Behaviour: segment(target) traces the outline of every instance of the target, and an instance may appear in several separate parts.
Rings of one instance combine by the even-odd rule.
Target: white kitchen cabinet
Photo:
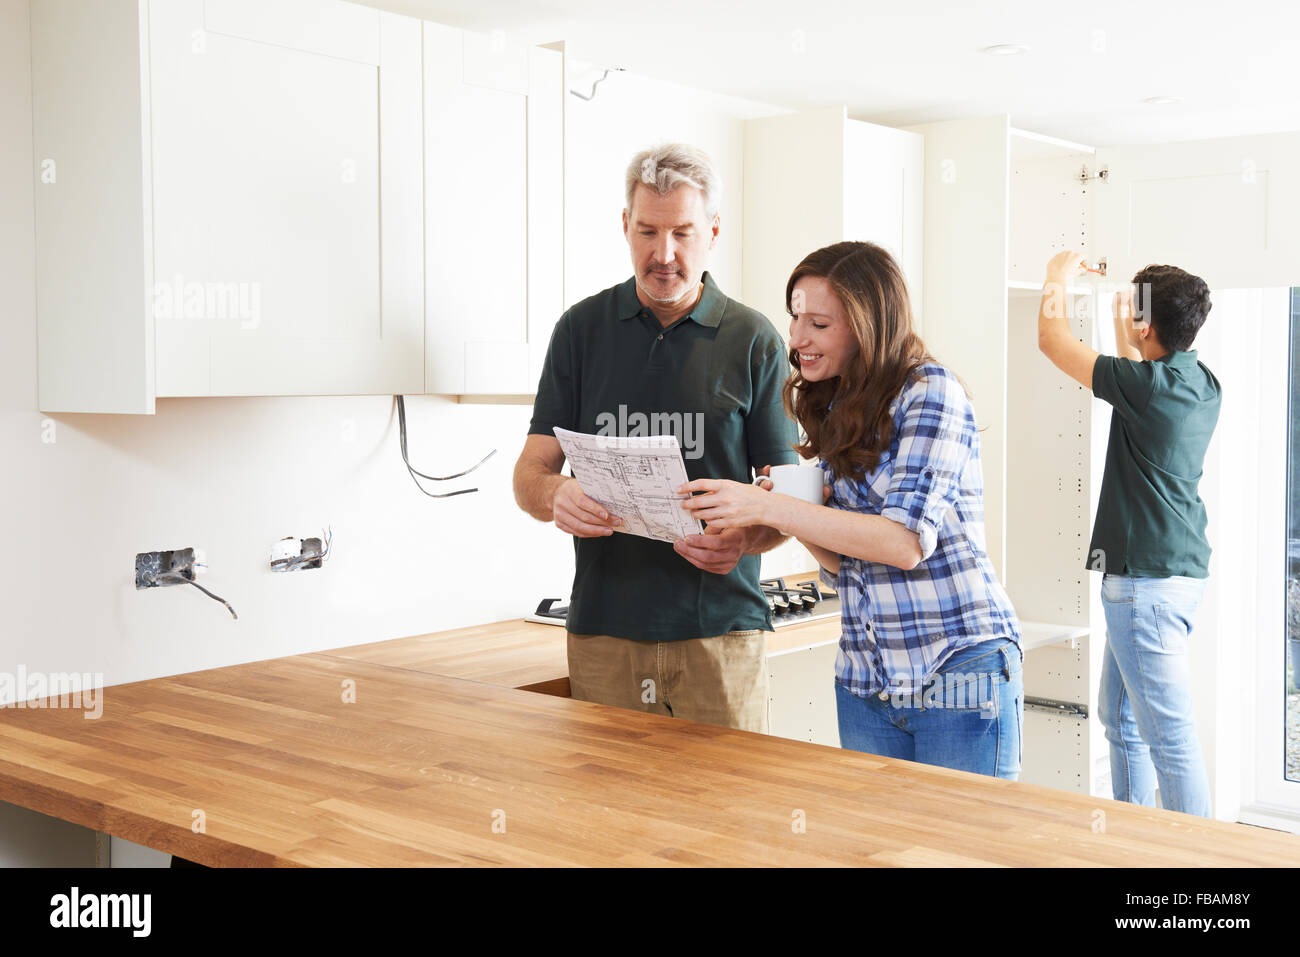
[[[1073,333],[1102,352],[1115,354],[1109,296],[1148,262],[1172,262],[1202,276],[1212,288],[1291,284],[1300,258],[1300,227],[1292,213],[1300,199],[1300,133],[1100,150],[1012,128],[1004,116],[918,126],[926,141],[924,338],[932,352],[968,384],[981,430],[988,552],[1034,645],[1025,658],[1025,695],[1065,704],[1065,708],[1026,708],[1023,780],[1109,797],[1107,745],[1095,714],[1105,631],[1096,578],[1085,569],[1108,439],[1109,407],[1056,369],[1037,347],[1037,316],[1046,262],[1065,248],[1084,252],[1090,265],[1105,259],[1108,276],[1081,278],[1071,294]]]
[[[425,251],[426,391],[445,394],[534,394],[552,328],[563,311],[563,55],[557,50],[518,45],[499,34],[482,36],[431,23],[424,23]]]
[[[766,660],[769,682],[769,733],[775,736],[805,741],[832,747],[840,747],[837,707],[834,688],[835,664],[839,642],[833,639],[812,644],[770,652]]]
[[[748,120],[745,125],[744,180],[743,302],[768,316],[785,336],[788,332],[784,291],[791,272],[806,255],[821,247],[845,240],[870,241],[886,247],[901,264],[917,309],[922,294],[924,139],[918,134],[848,119],[843,106]]]
[[[421,52],[420,21],[331,0],[35,0],[31,14],[37,192],[37,272],[42,410],[152,413],[156,396],[420,393],[424,387]]]

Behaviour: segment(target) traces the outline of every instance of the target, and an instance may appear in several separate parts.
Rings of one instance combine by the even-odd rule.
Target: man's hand
[[[708,525],[704,534],[688,536],[673,543],[676,552],[697,567],[709,572],[720,575],[728,574],[737,564],[744,552],[747,536],[744,528],[720,529]]]
[[[1084,255],[1076,252],[1067,250],[1057,254],[1048,262],[1045,279],[1046,283],[1056,283],[1060,285],[1062,293],[1070,280],[1084,272]]]
[[[561,530],[578,537],[603,537],[613,534],[615,528],[621,524],[621,519],[610,515],[603,506],[585,494],[576,478],[570,477],[556,488],[553,503],[554,524]]]

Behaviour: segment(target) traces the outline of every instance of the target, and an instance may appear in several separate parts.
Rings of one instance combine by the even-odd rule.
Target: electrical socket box
[[[302,540],[302,549],[301,553],[303,557],[316,556],[314,560],[305,561],[301,567],[318,569],[322,567],[323,542],[319,537],[310,537]]]
[[[278,541],[273,545],[271,553],[271,570],[279,572],[292,571],[300,569],[318,569],[322,567],[324,555],[323,539],[316,537],[300,539],[289,537]]]
[[[194,566],[195,556],[193,547],[175,550],[146,552],[137,554],[135,561],[135,588],[140,589],[180,584],[182,582],[171,580],[158,580],[162,575],[175,574],[189,581],[193,581],[195,574]]]

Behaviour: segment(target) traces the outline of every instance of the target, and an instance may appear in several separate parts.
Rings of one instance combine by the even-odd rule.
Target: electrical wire
[[[332,527],[322,531],[321,540],[323,544],[320,552],[315,554],[291,556],[281,559],[273,559],[270,564],[273,571],[290,571],[319,562],[321,567],[329,556],[332,543]]]
[[[477,487],[442,493],[430,492],[421,485],[417,477],[435,481],[446,481],[465,476],[476,470],[495,454],[497,450],[492,450],[481,460],[469,469],[447,476],[434,476],[419,472],[412,467],[409,461],[404,396],[397,394],[396,399],[399,420],[400,446],[403,461],[418,489],[429,497],[442,498],[477,492]]]
[[[619,67],[613,67],[604,70],[603,75],[592,84],[590,95],[585,95],[575,90],[570,89],[569,92],[573,95],[585,101],[589,101],[595,98],[596,87],[612,72],[623,72],[625,68]]]
[[[223,604],[230,612],[235,620],[237,620],[237,614],[229,602],[208,590],[191,579],[185,577],[178,573],[167,573],[156,576],[155,581],[169,581],[192,585],[211,598]]]

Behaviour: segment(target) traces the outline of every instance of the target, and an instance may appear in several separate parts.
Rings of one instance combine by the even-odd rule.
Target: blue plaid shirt
[[[961,648],[1002,636],[1021,643],[1018,618],[987,557],[984,530],[979,439],[974,411],[959,381],[941,365],[926,363],[900,393],[891,409],[893,421],[890,449],[882,453],[877,467],[861,480],[836,476],[823,461],[833,487],[829,506],[866,514],[880,514],[918,533],[923,560],[909,572],[890,565],[842,556],[837,577],[822,569],[822,581],[836,588],[842,598],[842,635],[836,663],[836,679],[855,695],[919,693],[946,659]]]

